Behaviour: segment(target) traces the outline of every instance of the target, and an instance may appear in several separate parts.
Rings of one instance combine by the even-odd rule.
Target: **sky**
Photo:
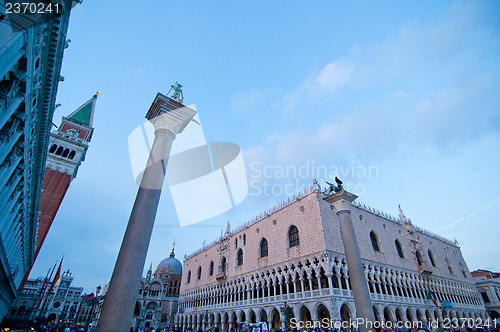
[[[258,1],[236,2],[173,1],[121,2],[84,1],[72,10],[68,32],[69,48],[65,50],[57,99],[62,106],[56,109],[53,122],[57,124],[99,90],[93,125],[95,129],[88,152],[65,197],[30,276],[44,276],[51,265],[64,255],[63,269],[72,271],[74,283],[89,293],[109,282],[137,191],[129,157],[128,136],[146,121],[144,116],[158,92],[167,93],[176,80],[183,85],[184,105],[195,105],[207,142],[233,142],[241,148],[248,181],[248,194],[244,201],[221,215],[181,228],[169,188],[163,191],[146,260],[145,271],[170,255],[174,241],[178,260],[218,238],[229,220],[233,229],[310,185],[315,177],[323,185],[338,175],[361,202],[397,217],[399,204],[414,224],[458,242],[470,270],[485,269],[500,271],[498,236],[500,232],[500,152],[500,2],[496,1],[349,1]],[[203,199],[196,191],[186,199]]]

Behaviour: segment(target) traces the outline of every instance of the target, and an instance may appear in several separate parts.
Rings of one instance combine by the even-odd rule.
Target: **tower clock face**
[[[69,128],[71,129],[67,129],[66,132],[70,135],[77,137],[79,137],[80,131],[79,129],[73,128]]]
[[[87,128],[79,128],[70,123],[66,122],[63,122],[58,131],[71,136],[77,138],[84,140],[89,140],[90,135],[91,131],[86,129]]]

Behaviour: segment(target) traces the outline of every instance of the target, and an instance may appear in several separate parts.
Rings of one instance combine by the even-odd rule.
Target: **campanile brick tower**
[[[37,236],[37,243],[34,255],[34,261],[35,261],[64,197],[67,190],[71,182],[76,176],[79,166],[84,160],[92,136],[93,130],[92,126],[94,110],[98,94],[97,92],[93,97],[86,102],[67,117],[63,117],[62,122],[58,129],[50,133],[47,158],[41,197],[39,207],[39,218]],[[18,290],[22,290],[31,270],[32,266],[29,267]]]

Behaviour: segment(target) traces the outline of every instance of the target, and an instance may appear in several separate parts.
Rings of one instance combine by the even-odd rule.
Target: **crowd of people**
[[[359,332],[355,329],[350,329],[346,330],[334,328],[332,329],[326,329],[320,326],[298,330],[296,329],[268,329],[266,323],[240,323],[236,328],[232,328],[227,332],[296,332],[300,331],[317,332]],[[422,328],[418,329],[395,328],[391,329],[369,329],[369,332],[500,332],[500,326],[480,327],[470,328],[432,328],[425,324]],[[53,323],[45,326],[41,326],[37,328],[33,327],[27,327],[23,329],[19,329],[15,330],[6,328],[1,331],[8,332],[30,332],[34,331],[39,332],[95,332],[96,327],[84,327],[76,325],[62,325]],[[204,329],[200,329],[194,330],[190,328],[182,330],[179,328],[168,327],[157,329],[150,327],[144,327],[142,328],[130,328],[130,332],[223,332],[217,327],[208,327]]]

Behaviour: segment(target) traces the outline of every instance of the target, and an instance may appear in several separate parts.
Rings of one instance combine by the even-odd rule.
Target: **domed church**
[[[175,256],[173,248],[170,256],[159,263],[153,275],[151,265],[147,273],[146,277],[142,278],[134,311],[133,324],[134,328],[153,327],[157,330],[169,326],[174,326],[174,319],[177,312],[178,305],[179,291],[181,283],[182,269],[182,264]]]

